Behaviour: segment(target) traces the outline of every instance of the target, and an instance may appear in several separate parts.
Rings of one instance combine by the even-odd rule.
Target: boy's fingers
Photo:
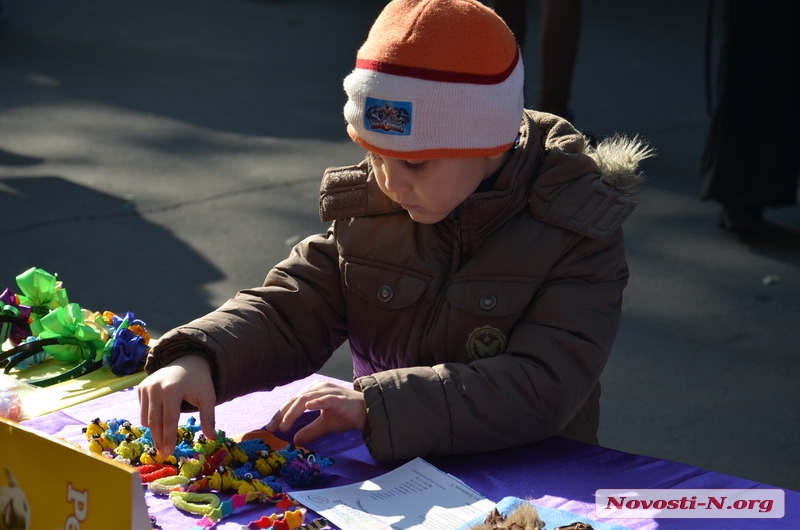
[[[203,432],[208,439],[216,440],[215,415],[215,407],[214,400],[206,400],[208,401],[198,406],[201,425]]]
[[[164,440],[164,418],[162,418],[162,409],[157,407],[155,403],[151,403],[148,392],[139,388],[140,410],[140,418],[142,425],[149,428],[151,437],[158,451],[163,455],[172,454],[167,452],[168,447]]]
[[[278,429],[285,416],[287,410],[291,404],[296,398],[292,398],[282,405],[275,413],[269,422],[266,426],[267,430],[274,431]]]
[[[177,430],[179,419],[179,414],[171,411],[179,411],[179,407],[166,407],[165,403],[165,410],[162,411],[162,420],[156,424],[160,430],[160,440],[154,436],[158,451],[165,457],[171,455],[174,451],[177,434]]]
[[[294,440],[294,444],[298,446],[302,446],[312,441],[327,432],[320,416],[312,422],[298,431],[295,435]]]
[[[268,426],[269,430],[275,430],[286,431],[292,426],[299,416],[305,409],[305,400],[302,393],[291,398],[288,402],[283,405],[273,417]]]
[[[289,429],[299,417],[305,409],[305,401],[299,397],[294,398],[282,417],[279,427],[281,431],[285,431]]]

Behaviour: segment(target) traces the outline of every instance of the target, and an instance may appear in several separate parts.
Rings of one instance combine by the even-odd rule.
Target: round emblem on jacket
[[[468,355],[471,360],[476,360],[497,355],[504,352],[506,348],[506,338],[500,330],[491,326],[483,326],[473,330],[468,339],[467,343]]]

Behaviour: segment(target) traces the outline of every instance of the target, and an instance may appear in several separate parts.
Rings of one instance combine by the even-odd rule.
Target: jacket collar
[[[615,231],[634,209],[635,203],[602,180],[600,168],[594,158],[587,153],[584,137],[566,121],[554,115],[526,110],[521,123],[519,142],[491,190],[478,192],[466,199],[443,223],[449,225],[457,221],[466,252],[479,245],[497,229],[527,208],[531,216],[546,223],[562,227],[590,237],[603,238]],[[380,190],[371,174],[368,160],[356,166],[329,168],[324,174],[321,186],[320,217],[324,221],[403,211],[401,207],[386,197]]]

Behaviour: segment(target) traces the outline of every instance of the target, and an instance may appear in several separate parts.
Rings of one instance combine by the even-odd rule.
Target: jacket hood
[[[632,198],[638,185],[644,180],[639,168],[642,161],[653,155],[653,151],[638,135],[631,138],[619,135],[604,139],[594,146],[568,122],[554,115],[531,111],[527,111],[523,121],[523,131],[526,125],[535,131],[530,140],[536,137],[543,150],[543,158],[537,171],[538,175],[532,185],[528,201],[530,215],[545,222],[566,228],[590,237],[605,238],[618,229],[632,212],[636,205]]]
[[[538,181],[540,187],[549,188],[562,184],[587,173],[598,174],[603,182],[624,196],[633,197],[636,188],[644,179],[639,167],[644,160],[654,155],[654,150],[639,136],[627,137],[619,134],[603,139],[595,145],[567,121],[555,115],[532,111],[527,111],[523,124],[523,130],[527,121],[528,127],[537,129],[539,140],[546,154]],[[590,158],[593,164],[585,159]]]

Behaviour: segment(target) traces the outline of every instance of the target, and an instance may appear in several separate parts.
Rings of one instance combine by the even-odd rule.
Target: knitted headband
[[[365,42],[358,51],[355,70],[343,80],[348,99],[344,111],[350,137],[369,151],[394,158],[413,159],[478,157],[502,153],[512,147],[518,133],[523,111],[523,66],[518,47],[512,32],[494,11],[475,0],[394,0],[387,5],[374,23]]]

